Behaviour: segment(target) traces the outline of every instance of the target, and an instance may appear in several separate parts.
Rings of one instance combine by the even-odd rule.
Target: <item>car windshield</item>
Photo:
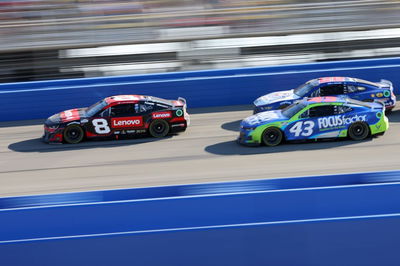
[[[314,79],[315,80],[308,81],[307,83],[303,84],[294,90],[294,94],[295,94],[300,97],[304,97],[311,89],[318,85],[318,81]]]
[[[107,106],[107,102],[105,100],[101,100],[103,101],[100,101],[87,108],[86,113],[87,116],[90,117],[94,116],[94,115],[100,111],[106,106]]]
[[[285,117],[290,118],[296,114],[304,108],[306,106],[303,103],[299,102],[297,102],[283,109],[282,108],[282,113]]]

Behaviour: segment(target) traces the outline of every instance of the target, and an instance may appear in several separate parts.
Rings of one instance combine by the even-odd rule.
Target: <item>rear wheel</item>
[[[262,135],[262,139],[263,143],[267,146],[275,146],[279,145],[282,141],[283,139],[283,135],[282,131],[277,128],[273,127],[272,127],[265,129]]]
[[[356,122],[352,124],[351,124],[348,130],[348,135],[351,139],[356,140],[362,140],[368,137],[370,131],[368,125],[364,122]]]
[[[160,119],[152,121],[149,127],[149,131],[150,135],[157,138],[164,137],[169,133],[170,128],[168,122],[164,121],[166,120],[161,120]]]
[[[82,141],[84,137],[84,131],[81,126],[80,126],[76,124],[74,124],[67,126],[64,130],[63,134],[63,138],[66,143],[72,144],[76,144]]]

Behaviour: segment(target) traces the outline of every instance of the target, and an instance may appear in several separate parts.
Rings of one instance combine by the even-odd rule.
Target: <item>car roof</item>
[[[347,82],[345,81],[355,82],[356,80],[355,78],[347,77],[322,77],[317,79],[319,83],[319,84],[328,83],[334,83]]]
[[[325,97],[318,97],[308,98],[304,99],[305,103],[305,104],[322,103],[332,103],[334,102],[345,103],[347,102],[345,97],[327,96]]]
[[[136,102],[143,99],[143,96],[141,95],[114,95],[116,96],[112,96],[105,98],[105,101],[109,104],[115,103],[118,102],[122,103],[127,102]]]
[[[116,96],[111,96],[104,99],[107,103],[107,104],[120,103],[135,103],[139,101],[146,101],[171,105],[173,103],[169,100],[164,99],[152,96],[142,95],[114,95]]]
[[[304,98],[301,102],[306,106],[311,104],[320,103],[330,103],[328,104],[335,103],[340,103],[344,104],[357,105],[361,107],[367,107],[371,108],[372,103],[359,101],[345,96],[337,96],[339,97],[333,96],[327,96],[325,97],[324,97]]]

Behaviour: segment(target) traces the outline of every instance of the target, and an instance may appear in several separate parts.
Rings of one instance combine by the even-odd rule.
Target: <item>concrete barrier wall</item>
[[[71,193],[41,196],[35,196],[37,204],[26,207],[20,202],[29,201],[29,197],[0,199],[1,206],[0,213],[0,257],[5,265],[111,265],[263,265],[267,264],[282,265],[397,265],[397,248],[400,243],[400,196],[399,170],[390,172],[264,180],[123,190],[97,192],[97,197],[86,193]],[[79,198],[85,199],[85,203],[73,202]]]
[[[72,265],[83,266],[91,265],[102,266],[117,265],[121,266],[132,265],[162,266],[169,265],[218,266],[222,265],[241,266],[275,265],[280,266],[337,266],[341,265],[364,266],[374,266],[378,265],[393,266],[398,266],[398,248],[400,244],[400,215],[386,215],[384,216],[360,217],[344,219],[318,220],[264,224],[253,224],[224,227],[201,228],[107,235],[57,239],[49,239],[16,243],[0,244],[0,253],[2,264],[15,266],[36,265],[45,266],[62,265]]]
[[[45,118],[57,112],[71,108],[88,106],[107,96],[119,94],[146,94],[166,98],[175,99],[180,96],[186,98],[190,107],[200,107],[247,104],[251,104],[255,98],[273,91],[291,89],[313,78],[325,76],[346,76],[362,78],[372,81],[378,81],[382,79],[387,79],[393,82],[396,94],[400,94],[400,77],[398,73],[400,69],[400,58],[356,60],[283,66],[189,72],[103,78],[95,78],[49,81],[4,84],[0,84],[0,96],[2,100],[2,107],[0,111],[0,121],[4,121]]]

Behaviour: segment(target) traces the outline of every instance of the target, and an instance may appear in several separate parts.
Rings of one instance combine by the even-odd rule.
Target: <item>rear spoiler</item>
[[[380,82],[381,83],[389,86],[392,91],[393,89],[393,83],[391,81],[383,79],[381,79]]]
[[[383,101],[376,99],[372,102],[380,104],[381,106],[382,104],[382,110],[384,113],[385,109],[385,103]],[[375,109],[373,106],[372,109]]]
[[[181,102],[182,102],[184,107],[187,107],[187,103],[186,99],[182,97],[178,97],[177,101],[175,101],[174,105],[177,106],[181,106],[181,104],[175,104]]]

